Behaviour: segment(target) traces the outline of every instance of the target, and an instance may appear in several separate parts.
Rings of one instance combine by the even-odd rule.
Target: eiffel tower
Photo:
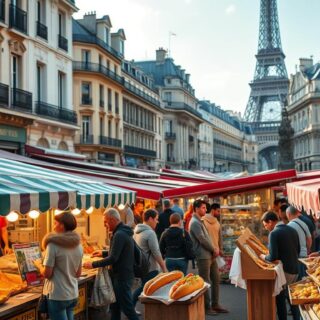
[[[249,99],[244,116],[245,120],[251,124],[253,131],[256,135],[259,147],[259,171],[278,168],[278,144],[279,136],[278,131],[280,124],[282,107],[287,96],[288,92],[289,82],[286,68],[284,60],[285,56],[282,50],[277,8],[277,0],[260,0],[260,13],[259,34],[258,51],[256,55],[257,60],[255,69],[254,80],[250,83],[251,91]]]

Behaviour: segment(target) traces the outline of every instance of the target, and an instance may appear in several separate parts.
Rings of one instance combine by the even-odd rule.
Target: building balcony
[[[14,88],[12,88],[11,91],[11,106],[13,109],[16,108],[24,111],[31,112],[32,112],[32,93],[20,89]]]
[[[83,95],[81,99],[81,104],[84,105],[92,105],[92,98],[90,96],[84,95]]]
[[[170,140],[176,140],[176,133],[172,132],[165,132],[165,139]]]
[[[111,79],[117,82],[122,85],[124,81],[123,78],[101,64],[88,62],[74,61],[73,64],[73,70],[76,71],[86,71],[90,72],[99,73],[106,77]]]
[[[94,136],[92,135],[80,135],[80,144],[94,144]]]
[[[195,141],[194,137],[195,136],[189,135],[189,143],[194,143],[194,139]]]
[[[177,102],[167,101],[167,106],[165,106],[166,109],[170,109],[182,111],[186,111],[192,114],[197,117],[202,119],[202,117],[201,113],[197,111],[197,110],[190,106],[186,104],[181,102]]]
[[[102,40],[97,37],[93,35],[73,34],[73,41],[75,42],[79,42],[86,43],[95,44],[99,46],[114,56],[119,59],[123,59],[123,55],[119,52],[114,49]]]
[[[12,4],[10,4],[9,9],[9,24],[10,28],[13,28],[23,33],[27,34],[27,21],[28,15],[27,17],[27,12]]]
[[[4,0],[0,0],[0,21],[5,22],[5,2]]]
[[[4,84],[0,83],[0,105],[3,105],[7,107],[9,106],[9,86]]]
[[[77,116],[75,112],[71,110],[65,108],[61,108],[57,106],[46,103],[44,102],[38,101],[34,104],[36,105],[35,114],[50,118],[54,120],[57,120],[61,122],[67,122],[73,124],[77,124]]]
[[[156,151],[131,146],[125,145],[124,148],[124,152],[130,154],[136,155],[144,157],[156,158]]]
[[[42,38],[46,40],[48,39],[48,35],[47,26],[38,21],[36,23],[37,35]]]
[[[139,89],[129,83],[130,82],[124,81],[124,86],[127,90],[145,100],[148,102],[153,104],[159,107],[160,107],[160,103],[159,101],[155,99],[151,96],[145,93]]]
[[[58,36],[58,47],[63,50],[67,52],[68,52],[68,39],[67,39],[60,34]]]
[[[122,141],[120,139],[112,138],[104,136],[99,136],[100,143],[101,145],[105,145],[107,146],[121,148],[122,146]]]

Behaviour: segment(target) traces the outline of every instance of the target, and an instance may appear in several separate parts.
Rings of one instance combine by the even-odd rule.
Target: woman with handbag
[[[183,229],[181,216],[177,213],[173,213],[170,217],[170,227],[164,231],[160,239],[160,243],[159,244],[161,253],[165,257],[165,261],[168,271],[179,270],[183,272],[186,276],[188,265],[188,259],[190,259],[190,254],[192,255],[193,248],[192,241],[188,232]]]
[[[43,248],[46,249],[43,264],[44,268],[43,273],[45,280],[43,291],[43,295],[47,295],[48,315],[51,320],[74,320],[73,310],[77,303],[78,299],[78,279],[81,274],[83,249],[80,243],[80,237],[75,231],[77,224],[75,217],[70,213],[64,212],[54,217],[54,233],[50,233],[45,236],[42,243]]]

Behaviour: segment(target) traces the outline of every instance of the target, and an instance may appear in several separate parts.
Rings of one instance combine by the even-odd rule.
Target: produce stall
[[[105,244],[106,231],[103,225],[103,211],[105,207],[135,202],[135,193],[127,190],[98,183],[94,183],[87,179],[10,160],[0,158],[0,215],[6,218],[9,240],[10,244],[24,244],[39,243],[47,232],[52,231],[55,214],[59,214],[63,210],[69,210],[74,214],[78,222],[78,227],[76,231],[80,233],[85,252],[89,253]],[[0,257],[0,319],[38,319],[36,307],[42,288],[29,286],[20,278],[16,257],[12,254]],[[88,319],[88,299],[96,272],[86,272],[79,280],[79,301],[75,310],[76,320]],[[84,260],[89,259],[90,255],[85,255]]]

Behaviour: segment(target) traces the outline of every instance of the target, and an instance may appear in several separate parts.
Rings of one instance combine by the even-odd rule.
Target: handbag
[[[48,295],[43,294],[44,285],[43,287],[41,297],[39,298],[38,305],[38,312],[42,314],[47,314],[48,312]]]
[[[99,268],[95,279],[91,297],[89,306],[98,308],[104,306],[112,304],[112,303],[116,302],[116,299],[111,280],[107,267],[103,267],[105,268]]]

